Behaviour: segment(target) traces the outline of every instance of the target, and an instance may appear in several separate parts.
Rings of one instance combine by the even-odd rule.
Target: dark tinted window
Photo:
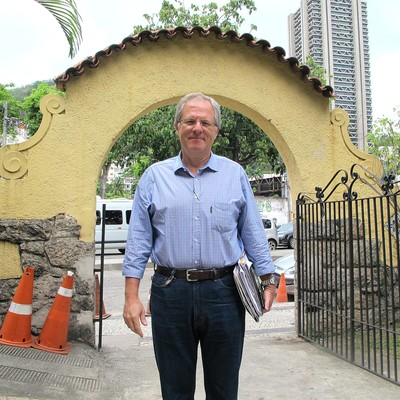
[[[131,210],[127,210],[126,213],[126,223],[129,224],[131,215]]]
[[[108,210],[106,211],[105,224],[108,225],[122,225],[123,222],[122,217],[122,211],[120,210]],[[96,210],[96,225],[100,225],[101,223],[101,215],[100,211]]]
[[[96,210],[96,225],[100,225],[101,223],[101,216],[100,211]]]
[[[122,225],[123,221],[122,211],[120,210],[108,210],[106,211],[105,220],[105,224],[108,225]]]
[[[264,229],[268,229],[272,228],[272,225],[271,220],[267,219],[263,219]]]
[[[121,210],[106,210],[106,215],[105,224],[108,225],[121,225],[123,222],[122,218],[123,214]],[[96,225],[100,225],[101,223],[101,214],[100,210],[96,210]],[[128,225],[129,223],[131,214],[131,210],[126,210],[126,216],[125,214],[126,222]]]

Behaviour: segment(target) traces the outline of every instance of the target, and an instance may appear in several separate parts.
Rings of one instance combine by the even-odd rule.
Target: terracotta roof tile
[[[183,27],[179,27],[168,29],[162,29],[155,31],[144,30],[136,35],[124,38],[120,44],[113,44],[80,62],[55,78],[54,80],[59,90],[65,90],[65,85],[71,77],[82,75],[87,68],[97,68],[102,58],[108,57],[117,52],[125,50],[127,45],[137,46],[141,45],[144,40],[151,42],[156,42],[163,36],[168,39],[173,40],[178,34],[187,39],[189,39],[196,35],[203,37],[209,37],[213,35],[218,39],[228,41],[234,43],[244,43],[249,47],[256,49],[260,49],[263,53],[267,53],[275,55],[278,61],[284,65],[286,64],[294,73],[298,73],[303,81],[312,85],[314,89],[325,97],[329,98],[334,97],[334,92],[332,86],[323,86],[319,79],[309,77],[310,69],[307,65],[300,65],[298,59],[294,57],[285,58],[286,53],[284,49],[280,47],[271,47],[270,43],[266,40],[255,40],[251,34],[247,33],[239,36],[235,31],[231,30],[223,33],[221,29],[215,26],[208,29],[196,26],[191,28]]]

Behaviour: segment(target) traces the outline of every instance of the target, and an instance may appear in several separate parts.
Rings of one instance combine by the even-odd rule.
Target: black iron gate
[[[314,195],[302,194],[298,196],[296,208],[298,307],[298,335],[319,345],[345,359],[395,383],[399,384],[400,343],[400,290],[399,286],[400,266],[399,236],[400,232],[399,191],[392,175],[380,181],[361,166],[355,164],[348,173],[342,170],[337,172],[325,188],[316,188]],[[360,199],[357,191],[363,194]]]

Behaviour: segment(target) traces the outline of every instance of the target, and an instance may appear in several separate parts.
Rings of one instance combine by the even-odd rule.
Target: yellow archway
[[[112,146],[126,128],[143,115],[161,106],[175,103],[186,93],[200,91],[212,96],[223,105],[239,112],[255,121],[270,137],[287,166],[293,198],[300,192],[313,192],[316,185],[324,185],[338,168],[348,169],[353,163],[360,163],[378,175],[379,164],[375,158],[359,151],[352,145],[347,133],[348,117],[344,110],[329,111],[330,88],[321,87],[318,80],[308,78],[307,69],[299,68],[296,59],[285,59],[283,50],[279,48],[272,49],[266,41],[255,42],[250,34],[239,37],[233,31],[223,35],[217,27],[209,30],[177,28],[152,32],[144,32],[134,37],[128,37],[119,45],[111,46],[57,77],[55,82],[66,91],[65,99],[55,95],[48,95],[42,100],[41,107],[44,117],[38,132],[25,143],[7,146],[0,150],[0,219],[46,219],[62,213],[74,217],[80,226],[80,240],[88,243],[94,241],[96,183],[104,160]],[[21,270],[16,244],[3,242],[0,234],[0,278],[20,276]],[[94,255],[78,261],[80,270],[92,271]]]

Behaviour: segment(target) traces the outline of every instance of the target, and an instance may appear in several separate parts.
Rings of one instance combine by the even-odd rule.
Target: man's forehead
[[[195,99],[190,101],[185,105],[183,109],[183,113],[198,110],[209,112],[214,112],[213,108],[210,102],[206,100],[202,99]]]

